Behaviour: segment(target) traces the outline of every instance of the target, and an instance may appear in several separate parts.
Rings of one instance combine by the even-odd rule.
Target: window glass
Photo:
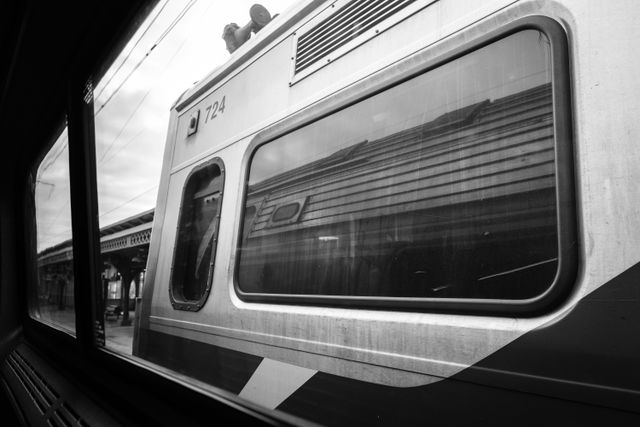
[[[183,197],[174,261],[173,274],[171,284],[173,308],[190,309],[200,308],[206,299],[210,286],[217,241],[223,185],[222,173],[219,165],[215,163],[198,168],[187,180]]]
[[[246,210],[259,208],[250,224],[245,220],[239,265],[238,286],[243,293],[294,295],[494,299],[517,300],[539,296],[553,283],[558,265],[558,241],[550,44],[546,36],[537,30],[527,30],[511,35],[259,147],[252,157],[246,200]],[[290,204],[303,198],[305,205]],[[278,221],[297,215],[294,221]]]
[[[102,288],[100,293],[103,297],[105,346],[131,355],[135,319],[143,291],[151,234],[172,105],[187,90],[230,57],[225,41],[221,36],[226,25],[233,21],[244,24],[249,21],[252,2],[241,0],[222,5],[215,2],[200,2],[192,0],[164,0],[153,9],[94,89],[94,110],[99,220],[101,242]],[[192,303],[202,291],[204,276],[198,275],[198,279],[183,281],[176,289],[176,298]],[[272,0],[264,4],[273,15],[282,11],[292,0]],[[196,228],[192,228],[193,248],[185,241],[179,242],[197,253],[196,243],[202,239],[196,236]],[[195,265],[186,265],[184,260],[177,263],[185,274]],[[162,296],[169,302],[169,291]],[[207,246],[206,251],[215,249]],[[209,257],[209,251],[202,256]]]
[[[280,222],[291,219],[299,212],[300,207],[298,203],[292,203],[277,208],[272,217],[272,222]]]
[[[219,33],[223,30],[209,25],[216,10],[214,2],[172,1],[161,1],[145,20],[94,90],[94,103],[99,220],[101,239],[102,285],[106,346],[131,355],[134,321],[143,289],[149,247],[171,107],[182,93],[229,56]],[[185,289],[187,299],[198,291],[194,288]],[[210,47],[219,39],[217,50]]]
[[[244,212],[243,228],[243,232],[242,239],[244,240],[249,231],[252,227],[254,221],[257,208],[256,206],[246,206]]]
[[[30,292],[30,309],[32,316],[39,320],[55,326],[73,334],[75,334],[74,285],[70,196],[70,185],[68,143],[68,135],[66,128],[40,163],[36,175],[34,191],[36,218],[37,263],[38,269],[36,289]]]

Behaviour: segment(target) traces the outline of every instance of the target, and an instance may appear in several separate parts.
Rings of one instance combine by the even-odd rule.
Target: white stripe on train
[[[318,371],[273,360],[272,359],[264,358],[238,396],[271,409],[274,409],[296,391]]]

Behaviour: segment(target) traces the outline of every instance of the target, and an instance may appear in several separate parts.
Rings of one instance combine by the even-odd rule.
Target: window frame
[[[179,211],[171,265],[169,285],[169,290],[170,302],[175,310],[193,311],[198,312],[205,304],[211,291],[213,280],[213,274],[215,267],[215,263],[220,225],[220,221],[218,221],[217,227],[211,251],[210,266],[207,276],[207,281],[204,291],[198,300],[188,300],[180,298],[176,294],[174,280],[174,276],[176,268],[175,262],[177,258],[180,228],[185,211],[185,197],[187,194],[187,188],[191,179],[200,173],[212,167],[217,167],[220,172],[220,193],[219,210],[217,216],[220,219],[223,201],[225,178],[225,170],[223,161],[219,156],[194,166],[184,181]]]
[[[572,291],[578,267],[577,222],[576,217],[573,148],[573,127],[571,109],[571,81],[567,35],[560,23],[550,17],[536,15],[518,19],[471,40],[465,40],[466,31],[433,47],[429,47],[382,70],[373,77],[358,82],[351,87],[259,133],[254,137],[245,153],[242,165],[244,173],[240,200],[240,218],[244,218],[247,198],[249,178],[253,158],[258,148],[294,131],[418,76],[518,32],[532,29],[542,32],[550,40],[555,164],[555,181],[558,248],[558,266],[555,278],[545,291],[536,297],[519,300],[491,299],[354,296],[254,293],[241,291],[239,284],[239,277],[243,230],[241,222],[237,232],[233,284],[236,295],[245,302],[347,307],[362,309],[407,310],[486,315],[517,315],[523,317],[537,316],[558,306]]]

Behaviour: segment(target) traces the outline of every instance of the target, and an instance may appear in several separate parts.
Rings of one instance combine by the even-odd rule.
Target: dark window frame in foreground
[[[171,276],[169,284],[169,292],[171,304],[175,310],[198,311],[203,307],[207,300],[212,287],[212,281],[216,255],[220,223],[220,216],[223,200],[225,173],[224,165],[222,159],[217,157],[200,164],[193,168],[187,177],[183,187],[178,220],[178,226],[176,234],[172,260]],[[208,260],[201,260],[208,264],[206,283],[198,299],[189,299],[184,296],[184,284],[176,279],[176,274],[183,274],[177,271],[176,260],[185,249],[181,245],[183,242],[180,236],[180,232],[183,225],[184,215],[190,213],[185,210],[185,198],[188,196],[189,186],[193,179],[206,174],[214,168],[218,169],[219,174],[212,179],[219,179],[218,209],[216,215],[213,219],[217,222],[215,229],[211,237],[212,241],[207,244],[211,246],[211,254]],[[181,257],[188,256],[188,254],[182,254]],[[188,242],[187,245],[192,244]]]
[[[553,118],[555,161],[555,182],[558,252],[558,268],[552,284],[541,294],[533,298],[512,300],[504,299],[394,297],[260,293],[244,292],[239,285],[240,265],[244,230],[238,229],[234,275],[234,287],[239,298],[248,302],[313,305],[318,306],[341,306],[398,310],[439,311],[474,314],[534,316],[550,310],[564,301],[573,288],[578,262],[578,246],[576,226],[571,107],[571,93],[567,35],[559,23],[545,16],[533,16],[518,20],[487,33],[470,42],[460,41],[457,47],[452,40],[448,40],[453,46],[448,52],[431,56],[423,56],[424,62],[420,65],[401,69],[403,62],[384,71],[382,77],[389,75],[388,79],[379,78],[370,84],[362,82],[346,93],[319,104],[309,111],[293,116],[285,122],[264,131],[254,138],[244,158],[245,183],[241,200],[242,218],[247,200],[249,176],[254,155],[260,147],[285,135],[427,72],[518,32],[534,29],[541,32],[550,40]]]

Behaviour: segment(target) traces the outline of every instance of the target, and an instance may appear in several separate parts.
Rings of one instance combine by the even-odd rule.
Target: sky
[[[225,63],[230,56],[221,35],[225,25],[234,22],[241,26],[249,22],[249,9],[256,1],[236,0],[229,2],[206,0],[161,0],[143,23],[94,89],[96,152],[99,209],[99,226],[103,227],[155,207],[171,106],[182,93],[217,67]],[[45,156],[38,169],[35,186],[38,251],[55,245],[71,238],[71,229],[67,137],[66,128]],[[282,13],[294,4],[296,0],[264,0],[260,2],[273,15]]]

